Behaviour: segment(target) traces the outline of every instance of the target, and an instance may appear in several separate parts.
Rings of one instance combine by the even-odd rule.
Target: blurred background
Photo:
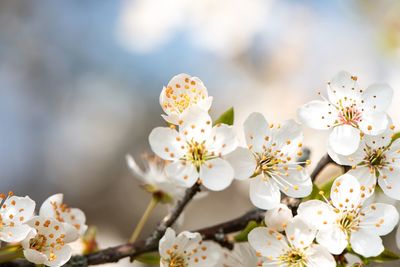
[[[0,7],[0,192],[13,191],[18,195],[28,194],[39,204],[51,194],[62,192],[70,205],[79,207],[86,212],[88,223],[98,227],[100,247],[105,247],[125,242],[148,202],[150,196],[139,188],[139,182],[130,173],[125,162],[125,154],[130,153],[136,158],[149,149],[147,137],[153,127],[163,125],[158,98],[162,88],[172,76],[184,72],[201,78],[214,98],[211,114],[215,117],[232,105],[235,109],[237,129],[241,131],[241,124],[251,111],[263,112],[270,122],[276,122],[295,117],[298,106],[317,97],[317,91],[325,90],[325,82],[340,70],[346,70],[358,76],[361,85],[366,86],[373,82],[387,82],[394,88],[395,94],[390,112],[395,124],[399,125],[400,77],[400,2],[396,0],[375,1],[371,0],[310,1],[278,0],[211,0],[53,1],[2,0]],[[194,229],[236,217],[250,208],[246,183],[234,183],[227,191],[215,193],[192,203],[185,214],[183,229]],[[305,128],[305,146],[312,148],[312,158],[314,165],[324,153],[326,134]],[[165,207],[158,207],[143,234],[149,233],[155,224],[166,212]],[[129,265],[127,261],[121,261],[118,266]]]

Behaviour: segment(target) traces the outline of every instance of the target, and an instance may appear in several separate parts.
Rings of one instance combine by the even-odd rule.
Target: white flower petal
[[[234,171],[230,164],[227,161],[220,158],[216,158],[208,161],[200,167],[200,178],[204,186],[209,189],[215,191],[219,191],[224,189],[228,187],[232,182],[234,175]]]
[[[6,242],[19,242],[26,238],[32,229],[32,228],[25,224],[21,224],[23,225],[11,226],[7,226],[3,227],[0,231],[0,240]]]
[[[360,227],[361,227],[367,231],[374,233],[381,236],[388,234],[392,231],[397,224],[399,220],[399,214],[396,208],[392,205],[381,203],[373,203],[362,209],[361,212],[365,214],[365,216],[361,217]]]
[[[173,246],[176,236],[176,235],[175,231],[172,228],[168,227],[163,237],[160,239],[159,244],[159,252],[161,257],[167,257],[170,255],[166,252]]]
[[[59,193],[61,194],[55,194],[46,199],[41,206],[39,211],[39,215],[43,217],[52,217],[54,218],[56,214],[55,213],[55,209],[53,208],[53,204],[59,205],[63,203],[63,194]]]
[[[221,124],[216,126],[212,128],[211,136],[207,139],[206,143],[206,147],[207,147],[210,153],[214,153],[217,156],[225,155],[233,151],[237,148],[238,144],[238,140],[235,132],[232,126],[230,126],[225,124]]]
[[[141,182],[147,182],[143,179],[145,179],[145,174],[144,172],[139,166],[136,162],[136,160],[131,156],[133,155],[126,155],[126,161],[129,168],[133,173],[136,176],[140,179],[143,181]]]
[[[184,138],[175,130],[168,127],[158,127],[153,129],[149,136],[149,141],[151,148],[155,154],[162,158],[166,160],[176,160],[183,156],[186,152],[186,146]]]
[[[301,125],[293,120],[289,120],[281,124],[278,128],[274,128],[271,130],[273,141],[276,145],[276,148],[282,150],[282,152],[291,156],[299,151],[299,143],[302,143],[303,137],[302,129]]]
[[[5,200],[3,204],[0,209],[0,214],[2,217],[3,223],[8,223],[12,222],[16,225],[22,224],[31,219],[34,213],[35,206],[35,202],[27,196],[24,197],[12,196]]]
[[[288,169],[285,175],[279,175],[281,176],[274,175],[273,177],[282,192],[289,196],[297,198],[306,197],[311,193],[312,189],[312,184],[311,179],[309,175],[305,169],[299,165],[297,168],[293,167],[295,169]]]
[[[266,227],[257,227],[250,231],[248,235],[248,241],[252,248],[265,257],[270,258],[276,258],[283,254],[288,249],[288,245],[284,236],[281,234],[273,230]]]
[[[24,249],[23,254],[24,252],[24,257],[29,261],[35,264],[43,264],[46,262],[47,258],[44,254],[32,249]]]
[[[251,179],[250,182],[250,199],[253,204],[258,208],[268,210],[274,208],[278,206],[280,202],[280,195],[281,197],[280,191],[277,185],[273,182],[269,180],[263,180],[262,176],[258,176]]]
[[[197,104],[199,107],[206,111],[209,111],[212,105],[213,99],[213,97],[209,96],[211,97],[208,97],[199,101]]]
[[[400,166],[394,165],[395,164],[392,165],[381,169],[380,177],[379,175],[378,179],[378,183],[379,185],[386,195],[397,200],[400,200]]]
[[[374,84],[370,86],[362,93],[363,107],[372,110],[381,111],[385,111],[389,106],[393,98],[393,90],[389,85],[385,84]]]
[[[318,200],[311,200],[304,202],[300,203],[297,211],[298,215],[302,216],[307,222],[313,225],[316,229],[321,230],[331,227],[334,222],[336,221],[337,215],[328,204],[322,201]]]
[[[346,247],[347,247],[348,243],[346,233],[341,230],[339,226],[334,225],[329,228],[322,230],[319,231],[316,238],[317,242],[321,245],[327,248],[329,252],[336,255],[341,254]]]
[[[234,151],[225,157],[226,158],[233,168],[235,173],[235,178],[241,180],[247,179],[248,178],[253,175],[257,165],[255,158],[252,152],[245,148],[239,147]]]
[[[319,130],[323,130],[331,128],[333,126],[338,114],[337,110],[335,109],[333,105],[326,101],[314,100],[307,103],[298,109],[298,117],[301,123],[306,125],[311,128]]]
[[[372,257],[377,256],[383,252],[384,248],[383,244],[382,243],[382,239],[376,234],[370,231],[362,229],[358,230],[360,231],[352,232],[352,233],[350,237],[350,243],[352,247],[353,250],[357,253],[365,257]]]
[[[199,174],[195,166],[189,162],[181,161],[177,161],[169,164],[165,167],[166,174],[179,184],[185,187],[191,187],[196,182],[199,177]]]
[[[351,166],[357,165],[357,164],[363,160],[365,156],[365,152],[364,150],[365,146],[365,142],[362,142],[357,150],[353,153],[349,155],[343,155],[336,153],[329,143],[328,142],[327,150],[328,154],[334,162],[335,162],[340,165]]]
[[[208,139],[211,133],[212,129],[212,121],[210,116],[207,111],[205,111],[199,107],[193,106],[184,113],[182,117],[183,123],[179,126],[179,131],[186,139],[188,141],[195,140],[193,141],[201,142]]]
[[[251,113],[247,118],[243,126],[247,145],[255,152],[263,152],[263,146],[267,146],[271,138],[271,134],[268,123],[263,115],[259,113]]]
[[[72,250],[70,246],[66,245],[67,246],[63,246],[60,250],[55,250],[54,253],[56,258],[54,260],[50,260],[46,259],[47,260],[43,263],[47,266],[54,267],[62,266],[67,262],[68,262],[72,255]]]
[[[332,184],[330,197],[332,202],[334,206],[340,210],[352,210],[357,208],[361,201],[361,191],[359,183],[355,177],[348,174],[344,174],[335,179],[334,183]]]
[[[363,138],[363,142],[371,148],[374,149],[382,148],[387,147],[390,143],[392,139],[392,135],[394,134],[394,130],[390,127],[386,127],[388,128],[382,133],[378,135],[365,135]],[[391,124],[391,120],[390,119],[388,124]]]
[[[332,103],[336,103],[339,99],[343,101],[346,96],[347,102],[351,102],[351,100],[358,100],[361,95],[357,82],[356,83],[357,79],[349,73],[345,71],[341,71],[334,76],[328,84],[327,90],[329,99]]]
[[[192,254],[188,262],[188,266],[201,267],[215,267],[222,266],[220,265],[223,259],[222,256],[223,256],[221,247],[217,244],[213,242],[207,241],[203,241],[201,245],[198,249],[194,250]]]
[[[336,262],[334,258],[324,246],[313,244],[307,251],[308,256],[307,259],[307,266],[313,266],[318,267],[316,266],[332,267],[336,267]]]
[[[341,125],[334,127],[332,131],[329,136],[329,145],[333,150],[336,153],[343,155],[349,155],[357,151],[360,143],[360,131],[356,128],[349,125]]]
[[[374,170],[372,173],[369,168],[365,166],[358,166],[354,169],[352,169],[347,172],[350,176],[351,175],[357,179],[361,187],[361,197],[365,199],[372,195],[374,192],[377,180]]]
[[[289,222],[285,230],[288,241],[295,247],[298,248],[303,248],[307,247],[312,243],[316,236],[316,230],[311,227],[302,217],[303,216],[296,216]]]
[[[284,230],[286,227],[289,221],[291,221],[293,217],[292,211],[285,205],[284,204],[280,204],[275,208],[271,209],[266,212],[264,221],[266,225],[270,228],[280,232]]]
[[[377,112],[372,112],[368,113],[364,111],[362,120],[359,124],[359,126],[362,132],[369,135],[376,135],[381,134],[385,132],[389,124],[390,120],[388,116],[385,112],[380,111]]]

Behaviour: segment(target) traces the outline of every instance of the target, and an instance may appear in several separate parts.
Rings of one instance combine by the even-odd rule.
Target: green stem
[[[23,253],[23,249],[21,245],[12,245],[0,249],[0,263],[3,263],[11,261],[19,258],[23,258],[24,257]]]
[[[143,229],[143,228],[152,212],[159,202],[159,198],[153,196],[150,201],[148,205],[139,222],[133,232],[130,239],[129,238],[129,243],[132,243],[136,241]]]

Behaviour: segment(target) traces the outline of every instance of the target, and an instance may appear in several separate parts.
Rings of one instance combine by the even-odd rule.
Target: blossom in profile
[[[183,232],[177,235],[173,229],[168,228],[165,234],[161,239],[159,243],[159,252],[161,257],[160,264],[161,267],[184,266],[213,267],[221,266],[220,265],[223,259],[222,248],[214,242],[206,241],[202,241],[201,235],[199,233]]]
[[[198,107],[193,107],[186,114],[184,118],[184,122],[179,126],[179,130],[169,127],[158,127],[153,129],[149,137],[149,142],[153,152],[163,159],[171,161],[166,167],[166,174],[183,186],[190,187],[195,184],[198,180],[207,188],[211,190],[217,191],[225,189],[231,184],[234,174],[233,168],[223,157],[236,149],[238,142],[236,135],[232,127],[225,124],[220,124],[213,127],[211,118],[205,110]]]
[[[390,120],[386,112],[386,110],[390,104],[393,96],[393,90],[386,84],[374,84],[363,90],[357,83],[357,77],[353,76],[346,71],[339,72],[329,83],[327,87],[328,99],[310,101],[298,110],[298,116],[301,122],[311,128],[321,130],[331,130],[329,137],[329,145],[335,153],[343,155],[349,155],[355,152],[359,147],[361,135],[365,134],[372,135],[377,135],[383,133],[389,125]]]
[[[249,233],[248,238],[250,244],[256,251],[258,255],[264,258],[263,266],[283,266],[287,267],[308,266],[321,266],[334,267],[336,264],[334,257],[329,253],[327,249],[320,245],[313,242],[316,236],[316,232],[301,216],[295,216],[288,224],[283,234],[273,229],[266,227],[258,227],[254,229]]]
[[[26,237],[31,230],[31,227],[26,224],[27,221],[31,219],[34,214],[35,202],[27,196],[23,197],[14,196],[11,192],[7,196],[3,194],[0,194],[0,240],[6,242],[18,242],[26,238]]]
[[[167,176],[165,169],[168,164],[168,162],[154,155],[145,155],[143,156],[145,167],[144,169],[140,168],[136,161],[130,154],[126,156],[127,163],[129,167],[132,172],[143,184],[143,188],[148,192],[160,196],[160,200],[166,203],[174,203],[183,196],[186,188],[176,182],[174,179]]]
[[[281,197],[280,191],[291,197],[304,197],[310,194],[312,190],[312,184],[310,176],[306,170],[301,164],[306,164],[306,162],[299,162],[295,159],[301,155],[302,143],[302,135],[301,126],[292,120],[287,121],[281,125],[270,125],[261,113],[251,113],[245,122],[244,127],[246,141],[248,148],[239,148],[229,155],[228,159],[235,171],[235,178],[242,180],[250,178],[250,199],[255,206],[262,209],[273,209],[279,205]]]
[[[55,194],[46,199],[40,208],[39,215],[44,218],[52,218],[63,224],[63,228],[64,228],[67,234],[63,241],[68,243],[76,240],[84,234],[88,227],[86,224],[86,217],[83,211],[77,208],[72,208],[63,202],[63,194]]]
[[[393,199],[400,200],[400,143],[400,138],[392,142],[392,136],[394,133],[394,127],[392,126],[387,129],[384,133],[375,136],[365,135],[362,140],[359,149],[354,153],[348,156],[339,155],[331,149],[327,149],[331,158],[338,164],[353,167],[347,172],[356,178],[360,184],[363,199],[370,196],[374,193],[376,185],[378,184],[384,193]]]
[[[64,265],[71,257],[72,251],[69,245],[67,245],[65,239],[70,239],[67,235],[67,231],[64,229],[63,224],[55,219],[36,216],[26,223],[33,228],[27,237],[22,242],[23,252],[26,259],[31,262],[37,264],[43,264],[52,267],[56,267]]]
[[[240,267],[259,266],[263,266],[263,260],[265,260],[261,257],[257,256],[256,251],[247,243],[236,243],[233,250],[232,251],[228,250],[224,250],[224,254],[223,252],[224,257],[222,267]]]
[[[399,215],[395,207],[391,205],[382,203],[375,203],[363,205],[360,186],[356,178],[348,174],[344,174],[336,179],[331,189],[331,201],[310,200],[300,204],[298,210],[298,214],[304,218],[318,230],[316,239],[318,243],[324,246],[333,254],[341,254],[349,243],[353,250],[360,255],[367,257],[371,257],[376,256],[383,252],[384,248],[381,237],[391,232],[397,224],[399,219]]]
[[[175,125],[182,124],[186,113],[190,110],[191,107],[196,106],[208,112],[212,104],[212,97],[208,96],[208,92],[202,81],[198,78],[183,73],[173,77],[165,88],[164,87],[160,95],[160,104],[166,115],[161,116],[168,122]]]

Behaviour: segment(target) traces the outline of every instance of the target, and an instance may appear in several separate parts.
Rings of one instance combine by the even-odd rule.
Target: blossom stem
[[[131,243],[135,242],[140,235],[142,231],[144,226],[149,218],[155,207],[156,207],[159,202],[159,198],[155,196],[153,196],[150,201],[148,205],[139,222],[133,232],[129,240],[129,243]]]
[[[23,258],[24,257],[23,253],[23,249],[21,245],[19,244],[15,245],[12,245],[1,248],[0,253],[0,263],[3,263],[11,261],[19,258]]]

